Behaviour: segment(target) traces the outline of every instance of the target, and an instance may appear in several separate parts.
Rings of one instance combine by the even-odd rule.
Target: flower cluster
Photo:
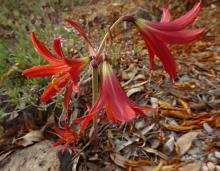
[[[110,60],[104,54],[103,45],[110,32],[107,33],[98,49],[95,49],[88,37],[87,34],[77,22],[66,19],[65,22],[76,29],[85,40],[88,46],[89,52],[89,57],[83,57],[73,58],[65,56],[61,48],[61,41],[60,37],[56,37],[53,41],[52,46],[54,54],[45,47],[36,36],[35,33],[31,33],[32,42],[37,52],[52,64],[40,66],[35,66],[22,72],[22,75],[29,77],[35,77],[50,76],[52,77],[51,81],[46,88],[41,96],[40,101],[45,102],[55,97],[60,91],[64,90],[64,107],[66,111],[66,121],[64,129],[54,128],[54,130],[58,133],[60,138],[53,146],[64,144],[63,153],[69,144],[75,145],[77,142],[78,134],[86,129],[91,120],[97,116],[102,117],[105,113],[111,122],[127,122],[133,120],[138,115],[145,117],[146,115],[144,111],[150,111],[155,110],[148,106],[141,106],[129,99],[120,84],[110,64]],[[149,53],[150,63],[150,69],[154,69],[154,57],[157,56],[161,61],[166,72],[170,75],[171,79],[175,80],[176,76],[176,64],[173,56],[166,45],[169,44],[183,44],[191,42],[201,36],[204,31],[203,29],[198,29],[190,30],[185,27],[189,26],[197,18],[201,5],[201,0],[188,12],[184,15],[172,21],[168,8],[164,8],[160,22],[150,21],[130,16],[123,16],[113,24],[110,30],[114,28],[114,26],[123,21],[132,22],[137,28],[145,42]],[[81,72],[85,69],[88,64],[95,70],[101,67],[100,71],[101,79],[100,87],[96,87],[99,91],[98,95],[87,114],[73,120],[73,122],[81,124],[81,129],[77,132],[72,131],[69,125],[69,104],[71,99],[71,95],[74,91],[76,93],[80,91],[77,84]],[[97,80],[97,75],[93,75],[93,80]]]

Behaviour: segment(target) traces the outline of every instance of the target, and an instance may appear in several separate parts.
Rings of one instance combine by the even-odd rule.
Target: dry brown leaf
[[[177,99],[178,101],[183,107],[186,111],[187,114],[190,115],[191,115],[192,112],[191,111],[190,105],[186,102],[183,100],[179,98]]]
[[[174,86],[176,89],[183,90],[187,90],[194,89],[196,87],[194,83],[189,82],[185,82],[181,83],[175,82]]]
[[[168,108],[172,108],[172,105],[169,103],[165,101],[161,100],[159,100],[159,105],[162,107]]]
[[[129,89],[128,93],[127,91],[127,96],[129,97],[134,94],[140,92],[144,90],[144,87],[142,86],[138,87],[137,87]]]
[[[34,143],[34,142],[38,142],[44,139],[43,134],[44,133],[40,130],[34,130],[21,137],[17,139],[16,139],[14,143],[25,147]]]
[[[183,119],[188,119],[192,117],[190,116],[184,111],[170,110],[161,110],[161,115],[167,117],[171,117]]]
[[[179,167],[179,171],[200,171],[201,167],[202,167],[202,163],[191,163],[187,164],[184,166],[180,168]]]
[[[193,125],[189,126],[182,126],[171,124],[166,124],[164,123],[162,124],[164,128],[165,127],[167,129],[168,129],[176,131],[184,131],[191,130],[198,127],[198,126]]]
[[[169,138],[165,143],[163,147],[163,151],[168,154],[172,153],[174,148],[174,144],[175,140],[173,135],[171,134],[169,137]]]
[[[161,161],[158,166],[157,166],[151,171],[160,171],[162,167],[163,163]]]
[[[134,160],[130,160],[121,155],[117,153],[114,153],[110,154],[110,156],[112,160],[115,164],[124,168],[135,168],[144,166],[152,164],[151,163],[151,161],[149,160],[137,160],[139,161]]]
[[[175,144],[176,148],[176,151],[180,156],[184,154],[189,150],[191,146],[193,141],[200,133],[199,131],[193,131],[189,132],[183,135],[179,138]]]
[[[159,151],[149,147],[145,147],[144,149],[143,147],[143,150],[149,153],[151,153],[155,154],[155,155],[160,157],[166,160],[167,160],[170,158],[164,154],[163,153]]]

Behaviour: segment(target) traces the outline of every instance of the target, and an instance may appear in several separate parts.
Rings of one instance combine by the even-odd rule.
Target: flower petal
[[[162,16],[160,22],[162,23],[166,23],[170,21],[171,20],[171,16],[169,11],[168,8],[164,7],[163,10]]]
[[[155,54],[154,49],[150,43],[147,38],[143,33],[141,30],[140,32],[144,40],[148,50],[150,61],[150,70],[154,70],[154,60]]]
[[[57,78],[55,78],[55,81],[51,83],[48,84],[48,85],[41,96],[40,99],[41,102],[47,102],[47,101],[55,96],[56,96],[57,92],[61,90],[60,89],[64,88],[64,86],[68,83],[69,79],[70,76],[67,74],[63,74],[65,75],[60,76]]]
[[[50,76],[60,72],[66,71],[68,70],[67,66],[63,65],[65,64],[59,63],[55,63],[55,64],[40,66],[35,66],[31,68],[27,69],[22,72],[22,75],[29,77],[35,77]]]
[[[56,53],[60,58],[64,58],[64,56],[61,46],[60,39],[62,38],[58,37],[54,39],[53,42],[53,48]]]
[[[40,41],[36,36],[34,32],[32,32],[31,35],[32,42],[37,52],[42,55],[45,59],[51,62],[56,62],[61,61],[55,57]]]
[[[178,31],[183,29],[189,25],[192,24],[195,19],[196,19],[201,8],[201,1],[196,4],[195,4],[193,8],[184,15],[172,21],[168,22],[164,23],[166,22],[158,23],[160,22],[147,21],[147,25],[148,24],[152,27],[156,29],[162,30],[165,31]]]
[[[108,116],[114,120],[112,121],[129,121],[131,120],[136,116],[134,111],[129,104],[129,100],[125,93],[120,85],[120,84],[112,70],[110,66],[110,65],[105,62],[103,64],[103,77],[102,90],[107,94],[105,106],[106,106],[107,111],[106,111]]]
[[[151,45],[154,49],[154,51],[156,54],[160,59],[166,71],[174,81],[176,77],[176,65],[175,60],[169,50],[166,46],[166,45],[153,35],[152,34],[145,31],[146,32],[142,32],[142,34],[145,38],[146,35],[146,39],[148,39]]]
[[[83,132],[87,127],[89,123],[93,118],[96,115],[94,114],[98,114],[101,110],[103,108],[106,97],[106,95],[102,93],[104,92],[101,90],[98,97],[97,98],[96,102],[93,105],[89,113],[89,114],[83,116],[78,118],[73,119],[74,122],[78,123],[82,122],[81,125],[80,131]]]
[[[65,144],[67,142],[63,139],[59,139],[57,142],[53,143],[54,148],[55,147],[59,145]]]
[[[167,43],[171,44],[175,44],[175,43],[179,44],[183,44],[191,42],[196,39],[200,37],[203,34],[204,30],[204,29],[186,30],[176,31],[172,32],[164,31],[159,30],[148,27],[149,30],[148,31],[159,39]]]

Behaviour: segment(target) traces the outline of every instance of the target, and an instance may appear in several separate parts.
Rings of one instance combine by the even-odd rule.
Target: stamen
[[[52,81],[51,82],[55,90],[59,91],[61,89],[57,86],[56,81],[57,83],[57,77],[56,79],[53,75],[52,77]]]

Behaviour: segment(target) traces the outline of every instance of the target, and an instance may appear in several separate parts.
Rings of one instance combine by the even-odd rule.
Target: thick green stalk
[[[98,67],[93,67],[92,72],[92,98],[93,104],[96,102],[98,94]],[[98,120],[97,122],[98,118],[96,113],[93,120],[94,136],[95,137],[97,137],[97,132]]]

